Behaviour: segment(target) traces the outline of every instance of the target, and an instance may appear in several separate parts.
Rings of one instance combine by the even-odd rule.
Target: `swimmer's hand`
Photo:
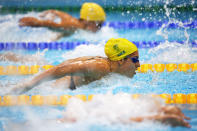
[[[42,26],[42,22],[38,19],[33,17],[24,17],[19,20],[19,25],[22,26],[32,26],[33,27]]]
[[[180,109],[180,108],[173,106],[164,106],[166,107],[162,107],[160,111],[161,111],[158,115],[143,117],[130,118],[131,121],[140,122],[144,121],[145,120],[149,120],[158,121],[165,124],[168,124],[174,127],[177,126],[181,126],[190,128],[191,126],[188,122],[183,119],[191,120],[190,119],[190,118],[185,116]]]
[[[177,126],[181,126],[189,128],[191,128],[191,126],[188,122],[184,120],[185,119],[177,115],[158,115],[160,116],[156,116],[154,120],[153,118],[153,120],[159,121],[165,124],[168,124],[174,127]]]
[[[184,115],[180,108],[179,107],[168,105],[170,106],[167,106],[161,107],[161,110],[159,110],[165,114],[174,115],[176,115],[184,119],[188,120],[192,119]]]
[[[29,82],[27,83],[22,83],[21,85],[21,83],[10,89],[6,95],[15,94],[13,95],[18,95],[23,93],[31,89],[30,87],[30,83]]]

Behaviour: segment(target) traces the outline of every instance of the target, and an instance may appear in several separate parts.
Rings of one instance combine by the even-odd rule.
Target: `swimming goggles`
[[[132,57],[127,56],[126,58],[128,58],[134,63],[140,62],[139,61],[139,57],[138,56]]]

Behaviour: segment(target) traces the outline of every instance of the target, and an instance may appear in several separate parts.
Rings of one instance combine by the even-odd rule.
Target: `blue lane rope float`
[[[148,29],[157,28],[155,29],[162,27],[163,24],[167,25],[166,26],[166,28],[175,29],[181,27],[182,29],[182,25],[180,26],[179,27],[178,23],[170,23],[167,21],[142,21],[134,22],[128,21],[124,22],[123,20],[123,22],[117,21],[112,21],[110,22],[104,22],[103,27],[106,26],[116,29]],[[182,22],[183,26],[183,27],[192,28],[196,28],[197,26],[197,20],[195,20],[191,22]]]
[[[76,46],[84,44],[88,44],[88,42],[42,42],[38,43],[34,42],[27,42],[29,43],[21,42],[17,43],[9,42],[5,42],[7,43],[0,42],[0,50],[8,50],[19,49],[34,50],[38,50],[38,49],[42,50],[46,49],[55,50],[61,49],[63,50],[67,50],[74,49]]]
[[[27,96],[29,95],[24,95],[14,96],[10,95],[4,96],[0,96],[0,106],[18,106],[24,105],[43,106],[66,106],[70,98],[74,97],[83,101],[91,101],[94,97],[97,94],[93,95],[95,94],[87,95],[79,94],[77,95],[63,95],[59,96],[51,95],[45,96],[37,95]],[[146,94],[154,98],[159,98],[163,99],[166,104],[197,104],[197,93],[184,94],[180,93],[173,94],[172,96],[169,94],[165,94]],[[137,99],[141,96],[145,96],[144,95],[138,94],[131,94],[131,98],[133,99]]]
[[[148,29],[157,28],[155,29],[162,27],[163,24],[167,25],[166,26],[166,28],[176,29],[177,28],[182,27],[182,25],[180,26],[176,23],[168,23],[168,21],[145,21],[131,22],[125,21],[127,22],[114,21],[110,21],[112,22],[104,22],[103,27],[106,26],[116,29],[146,29],[150,28]],[[196,28],[197,26],[197,20],[195,20],[191,22],[181,22],[183,23],[183,27],[192,28]]]
[[[137,29],[152,28],[160,28],[163,24],[168,25],[167,27],[167,28],[171,28],[174,29],[179,27],[180,26],[176,23],[170,23],[168,24],[168,22],[152,21],[148,21],[132,22],[120,22],[117,21],[113,22],[105,22],[103,26],[107,26],[117,29]],[[195,20],[196,21],[188,22],[183,22],[184,27],[195,28],[197,27],[197,21]]]
[[[175,64],[175,63],[164,64],[158,63],[160,64],[141,64],[139,68],[137,70],[138,73],[148,73],[150,72],[161,73],[165,71],[168,72],[172,72],[176,71],[181,72],[185,72],[190,73],[188,72],[193,72],[197,71],[197,63],[188,64],[188,63]],[[0,75],[32,75],[38,73],[38,72],[43,70],[47,70],[53,67],[55,65],[42,65],[44,66],[36,65],[29,66],[23,65],[17,66],[11,65],[7,65],[9,66],[0,66]]]
[[[42,50],[46,49],[53,50],[71,50],[75,48],[80,45],[86,45],[90,44],[90,42],[84,41],[72,42],[73,41],[69,42],[38,42],[40,43],[32,42],[26,42],[28,43],[22,42],[15,43],[13,42],[0,42],[0,51],[5,50],[15,50],[13,49],[19,50],[17,49],[26,50]],[[133,43],[135,43],[138,48],[152,48],[157,46],[161,44],[164,41],[133,41]],[[191,46],[192,47],[197,48],[197,42],[195,41],[193,41],[189,43]],[[182,41],[173,41],[181,44],[185,43]],[[95,44],[94,42],[93,44]],[[96,44],[98,44],[97,42]]]

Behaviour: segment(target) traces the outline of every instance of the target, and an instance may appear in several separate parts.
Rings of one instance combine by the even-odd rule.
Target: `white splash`
[[[16,65],[14,64],[23,65],[42,65],[47,64],[49,63],[45,60],[44,55],[46,51],[46,50],[44,51],[38,51],[34,54],[30,55],[32,54],[23,54],[20,52],[15,52],[17,53],[11,52],[5,52],[1,54],[0,55],[0,63],[3,65],[7,63],[9,63],[9,65],[13,65],[11,64]]]
[[[5,126],[5,131],[13,130],[14,131],[19,131],[17,130],[23,131],[27,130],[32,131],[36,130],[38,131],[47,130],[51,131],[56,130],[60,131],[67,130],[73,130],[71,131],[80,130],[88,131],[91,125],[95,125],[103,130],[107,125],[109,129],[115,128],[120,129],[146,129],[146,126],[152,130],[156,128],[162,129],[167,127],[155,122],[146,121],[139,123],[134,123],[129,120],[132,117],[148,116],[157,114],[159,106],[164,105],[160,99],[153,98],[149,96],[142,96],[137,99],[133,99],[130,94],[122,93],[114,95],[110,93],[106,94],[101,94],[95,95],[91,101],[84,102],[80,99],[74,98],[69,99],[69,101],[64,111],[62,111],[56,108],[48,107],[42,107],[42,112],[35,111],[40,109],[39,108],[35,110],[31,107],[21,107],[18,109],[12,108],[12,111],[20,110],[24,115],[25,122],[12,122],[8,120],[8,122]],[[63,122],[58,122],[57,118],[59,115],[62,118],[66,117],[67,119],[71,118],[71,119],[75,118],[77,121],[73,123],[69,122],[61,123]],[[151,127],[152,126],[155,128],[151,129]]]
[[[114,29],[107,26],[105,26],[100,29],[102,30],[100,30],[95,33],[90,32],[82,30],[80,30],[76,31],[74,35],[70,37],[72,38],[70,39],[83,40],[93,42],[107,41],[108,39],[113,38],[117,38],[119,36],[117,32]]]
[[[66,60],[79,57],[86,56],[102,56],[106,57],[105,53],[104,52],[104,46],[105,42],[100,42],[99,44],[95,45],[94,44],[84,45],[77,46],[74,50],[64,53],[62,56],[64,59],[65,60]]]
[[[143,62],[145,63],[149,63],[153,64],[160,63],[196,63],[197,61],[196,57],[194,56],[197,56],[197,50],[192,48],[186,44],[182,44],[174,42],[165,42],[160,45],[156,47],[149,50],[150,55],[151,54],[154,54],[154,58],[153,56],[150,60]]]
[[[132,117],[148,116],[157,114],[158,113],[158,109],[160,105],[157,103],[161,103],[155,99],[147,97],[138,99],[133,99],[130,94],[122,93],[121,93],[114,95],[110,93],[106,94],[103,94],[95,95],[91,101],[85,102],[82,101],[76,98],[71,98],[67,106],[64,116],[69,119],[75,119],[78,121],[87,121],[103,123],[131,123],[129,119]]]

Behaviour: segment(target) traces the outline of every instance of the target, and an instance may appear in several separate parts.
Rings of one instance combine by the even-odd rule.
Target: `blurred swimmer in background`
[[[80,17],[79,19],[75,18],[68,14],[64,12],[56,10],[49,10],[42,12],[39,18],[33,17],[24,17],[19,20],[19,25],[21,26],[40,27],[46,27],[58,32],[60,32],[55,39],[56,40],[64,36],[66,36],[70,35],[77,29],[81,29],[93,32],[95,32],[99,30],[104,22],[106,18],[105,12],[101,6],[95,3],[84,3],[81,8],[80,13]],[[24,63],[24,61],[27,61],[31,59],[27,59],[23,56],[22,55],[11,52],[5,52],[0,54],[0,61],[5,61],[20,62]]]
[[[134,44],[126,39],[122,38],[115,39],[113,38],[109,40],[108,40],[106,44],[105,45],[105,53],[108,57],[92,56],[86,56],[68,60],[48,70],[41,73],[33,78],[32,80],[15,87],[9,92],[11,93],[15,93],[19,94],[29,90],[38,85],[46,81],[52,80],[56,80],[55,85],[55,87],[59,85],[59,87],[69,88],[69,89],[73,90],[82,85],[88,84],[91,82],[98,80],[107,75],[111,73],[117,73],[131,78],[136,74],[135,72],[140,65],[139,61],[139,57],[138,50],[135,44]]]
[[[80,13],[80,17],[79,19],[75,18],[68,14],[64,12],[56,10],[49,10],[42,12],[39,18],[31,17],[24,17],[19,20],[19,25],[21,26],[40,27],[47,27],[54,30],[62,33],[62,36],[69,35],[73,33],[76,29],[81,29],[94,32],[98,31],[100,29],[106,18],[105,12],[101,6],[95,3],[84,3],[81,8]]]
[[[177,126],[182,126],[190,128],[192,126],[185,120],[190,120],[190,118],[184,115],[180,108],[172,105],[166,105],[159,100],[161,99],[157,99],[152,97],[144,96],[140,97],[137,99],[133,99],[130,94],[123,94],[119,93],[121,94],[100,94],[94,95],[94,96],[91,101],[88,101],[84,102],[80,100],[75,98],[73,99],[71,98],[68,103],[67,108],[63,114],[63,118],[59,119],[58,120],[59,123],[70,123],[82,121],[85,121],[89,119],[92,120],[92,119],[97,121],[97,123],[100,122],[96,120],[107,121],[108,121],[114,124],[118,123],[127,124],[137,123],[149,121],[159,122],[163,124],[170,125],[174,127]],[[149,104],[146,103],[149,102]],[[104,109],[102,108],[105,107]]]

